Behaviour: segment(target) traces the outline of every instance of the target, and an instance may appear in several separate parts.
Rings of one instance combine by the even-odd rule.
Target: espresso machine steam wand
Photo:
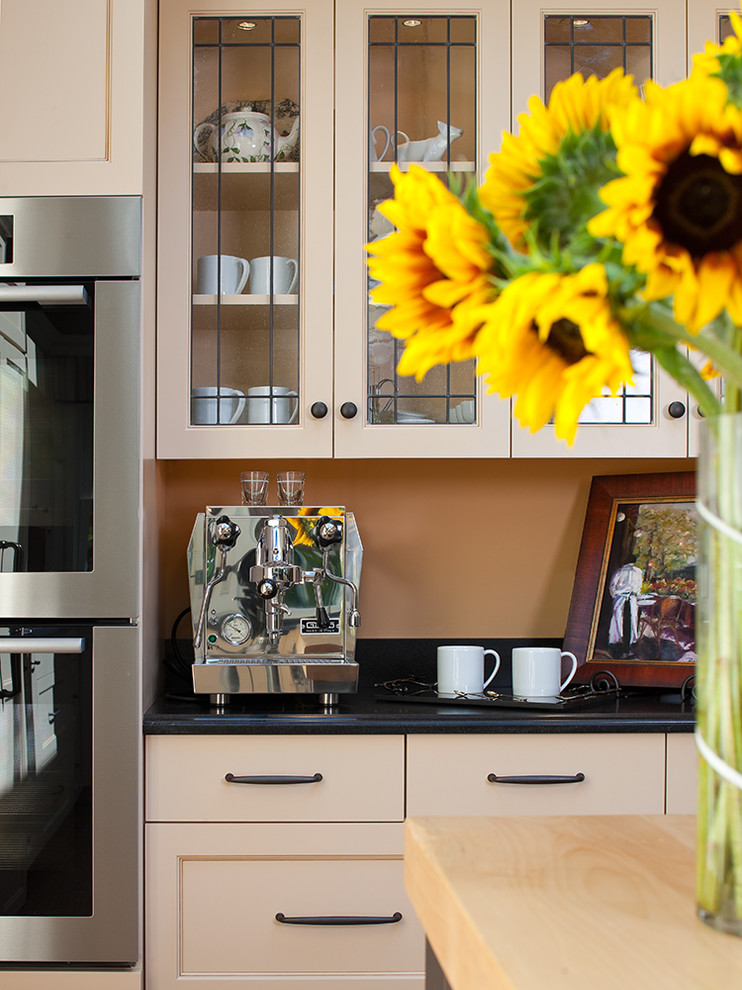
[[[228,551],[234,547],[241,531],[238,525],[230,520],[228,516],[222,515],[215,523],[213,541],[216,548],[219,552],[219,564],[216,572],[205,588],[203,601],[199,615],[196,631],[194,635],[194,648],[200,648],[202,639],[204,623],[214,587],[225,578],[227,571],[226,560]]]
[[[314,542],[323,550],[323,564],[322,568],[315,569],[313,581],[317,606],[317,617],[320,628],[327,628],[330,623],[322,602],[321,591],[321,583],[324,577],[335,583],[347,586],[351,592],[351,603],[347,618],[349,627],[360,627],[360,614],[358,610],[358,588],[352,581],[333,574],[330,570],[329,565],[330,547],[342,540],[342,522],[326,517],[322,517],[315,526],[312,536]]]

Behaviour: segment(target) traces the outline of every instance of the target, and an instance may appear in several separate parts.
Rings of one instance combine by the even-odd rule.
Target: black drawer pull
[[[288,917],[280,912],[275,915],[275,920],[282,924],[325,926],[343,926],[368,925],[395,924],[402,920],[403,916],[401,912],[396,912],[391,916],[306,916]]]
[[[580,772],[574,775],[524,775],[500,776],[490,772],[487,777],[488,781],[493,783],[516,784],[561,784],[576,783],[585,781],[585,774]]]
[[[280,775],[259,775],[237,776],[231,773],[225,774],[225,780],[230,783],[243,784],[268,784],[272,785],[295,784],[304,784],[318,782],[323,779],[323,775],[318,772],[310,776]]]

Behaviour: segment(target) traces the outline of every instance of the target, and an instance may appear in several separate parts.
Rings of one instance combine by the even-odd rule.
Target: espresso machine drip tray
[[[264,661],[254,658],[217,662],[193,665],[194,688],[196,692],[215,695],[228,694],[313,694],[330,694],[353,693],[358,689],[358,663],[339,659],[323,660],[311,663],[299,663],[288,659]]]

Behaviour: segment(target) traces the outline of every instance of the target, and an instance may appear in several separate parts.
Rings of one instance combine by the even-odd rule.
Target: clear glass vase
[[[697,742],[700,750],[697,867],[697,896],[699,917],[715,929],[742,936],[742,413],[716,415],[704,421],[698,468],[699,557],[697,570],[698,586],[696,634]]]

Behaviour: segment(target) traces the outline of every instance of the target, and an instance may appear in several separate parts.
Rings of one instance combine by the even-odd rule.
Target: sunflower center
[[[545,345],[564,360],[567,365],[575,364],[587,356],[589,352],[585,348],[579,326],[567,318],[561,318],[552,324]],[[538,334],[538,329],[534,322],[532,329]]]
[[[685,151],[672,162],[658,188],[653,216],[659,222],[665,239],[685,248],[695,258],[710,252],[727,250],[739,241],[742,234],[742,176],[727,173],[716,157],[701,154],[694,156]]]

